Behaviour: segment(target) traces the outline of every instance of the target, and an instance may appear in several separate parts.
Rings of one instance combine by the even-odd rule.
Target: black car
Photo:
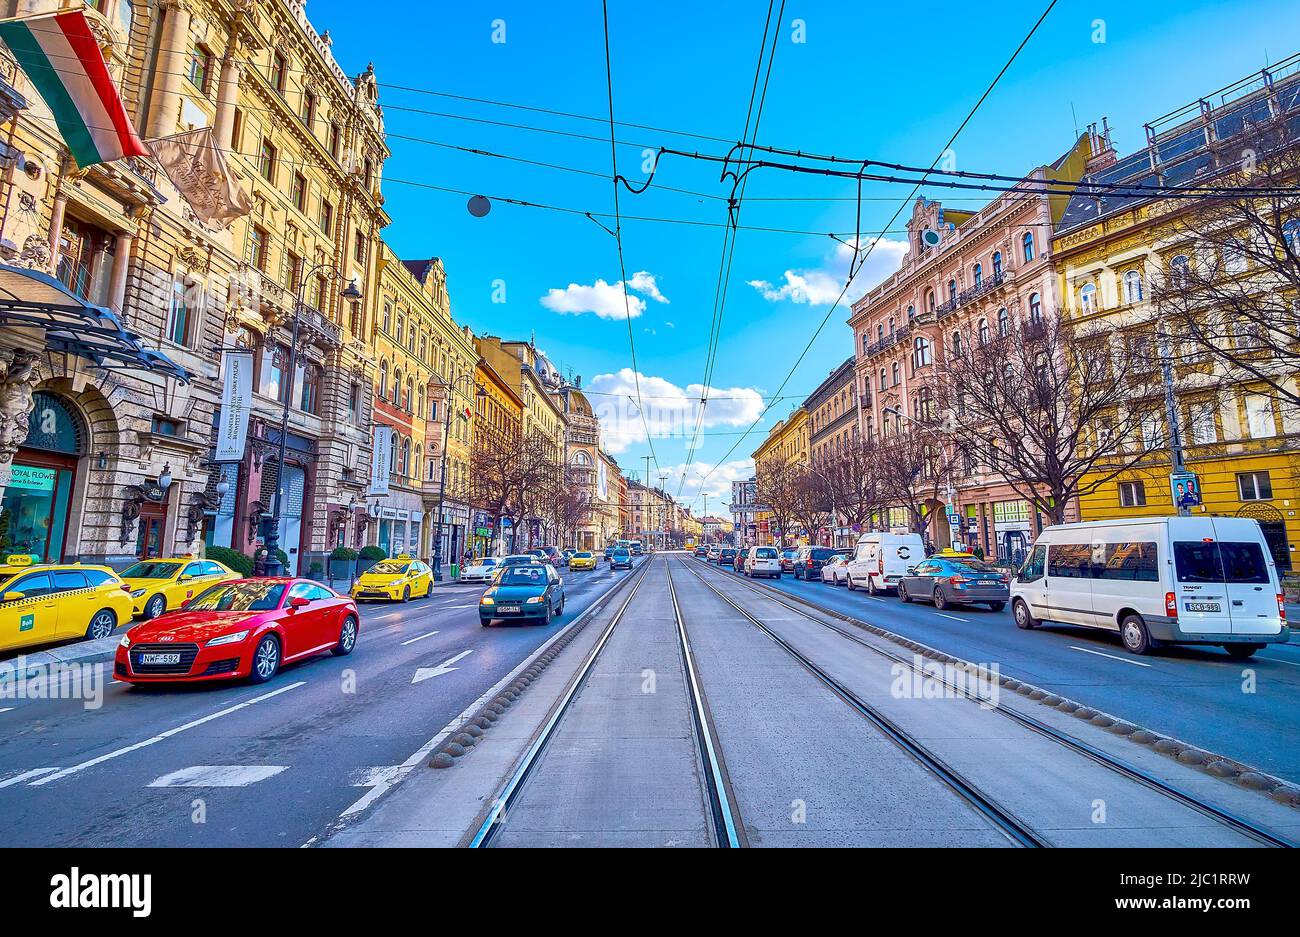
[[[813,580],[820,580],[821,567],[829,560],[843,551],[827,547],[804,546],[799,548],[792,560],[791,569],[796,579]]]
[[[719,567],[730,567],[734,570],[737,552],[735,548],[725,547],[720,550],[718,561]]]
[[[484,592],[479,605],[481,623],[485,628],[495,620],[516,620],[535,621],[548,626],[555,615],[562,614],[565,600],[561,577],[549,563],[529,563],[504,567],[498,573],[491,587]]]
[[[931,601],[939,611],[953,605],[967,605],[984,602],[994,612],[1001,612],[1009,598],[1009,576],[1006,572],[974,558],[953,559],[932,557],[910,568],[899,580],[898,595],[902,601]]]

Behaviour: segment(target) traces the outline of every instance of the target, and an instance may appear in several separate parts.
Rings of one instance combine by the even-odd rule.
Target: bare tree
[[[871,450],[882,511],[891,505],[906,508],[910,529],[927,537],[932,512],[925,509],[926,505],[940,500],[947,486],[954,453],[952,447],[946,444],[940,429],[923,410],[915,418],[905,418],[901,428],[880,440]]]
[[[951,447],[954,469],[972,475],[986,471],[1005,480],[1016,493],[1054,523],[1064,522],[1068,503],[1089,494],[1146,460],[1154,449],[1163,451],[1168,443],[1163,398],[1160,392],[1160,360],[1155,337],[1149,328],[1082,334],[1073,324],[1054,315],[1034,321],[1011,324],[1005,336],[963,336],[924,387]]]
[[[1180,364],[1214,363],[1216,375],[1226,386],[1266,394],[1293,413],[1300,409],[1300,387],[1294,378],[1300,367],[1300,215],[1294,193],[1300,180],[1300,145],[1278,128],[1266,127],[1242,137],[1240,147],[1225,155],[1231,160],[1214,179],[1214,185],[1243,189],[1241,196],[1211,199],[1191,199],[1179,204],[1172,220],[1173,235],[1162,259],[1164,269],[1151,283],[1151,298],[1171,334],[1178,337],[1171,350]]]
[[[831,494],[835,510],[846,525],[860,529],[868,525],[873,517],[882,507],[880,460],[873,440],[860,440],[855,438],[850,444],[826,457],[815,460],[814,465],[825,477]]]
[[[816,542],[820,530],[832,522],[833,493],[822,472],[803,465],[797,465],[790,468],[791,482],[791,509],[812,542]]]
[[[757,500],[766,506],[779,530],[778,546],[784,546],[790,521],[796,516],[795,507],[796,500],[794,466],[784,456],[774,456],[763,459],[756,467],[755,480]]]

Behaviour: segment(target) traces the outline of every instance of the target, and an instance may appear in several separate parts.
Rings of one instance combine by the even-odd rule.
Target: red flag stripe
[[[148,152],[129,121],[98,44],[90,30],[84,13],[78,11],[57,15],[55,20],[78,58],[111,120],[120,142],[124,156],[147,156]]]

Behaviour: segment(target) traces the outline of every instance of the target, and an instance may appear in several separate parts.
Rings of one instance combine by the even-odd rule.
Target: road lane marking
[[[465,604],[467,605],[462,605],[446,606],[447,610],[454,610],[467,609],[477,607],[471,604]]]
[[[215,788],[244,787],[272,777],[288,769],[288,766],[263,765],[198,765],[181,769],[159,777],[146,786],[153,788],[170,787],[198,788]]]
[[[36,777],[52,773],[61,770],[57,767],[45,767],[31,770],[0,782],[0,788],[4,788],[22,783]]]
[[[13,710],[15,708],[13,707],[3,707],[5,708],[0,708],[0,713],[8,712]]]
[[[1070,645],[1069,648],[1082,652],[1141,667],[1149,668],[1153,665],[1109,654],[1094,650]]]
[[[432,668],[418,668],[411,682],[413,684],[423,681],[436,676],[440,676],[460,669],[450,665],[456,663],[473,653],[475,649],[469,649],[455,656]]]
[[[86,769],[157,743],[181,733],[274,697],[291,690],[305,685],[307,681],[300,681],[246,701],[231,706],[136,743],[78,764],[32,782],[30,786],[40,786],[71,775]]]
[[[432,631],[404,641],[399,646],[405,646],[422,640],[426,638],[431,637],[440,633],[439,631]]]
[[[936,612],[937,615],[956,621],[962,622],[969,623],[969,620],[948,614],[940,612]]]

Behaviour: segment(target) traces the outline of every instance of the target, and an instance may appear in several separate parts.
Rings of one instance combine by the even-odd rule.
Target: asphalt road
[[[996,614],[983,607],[953,608],[941,613],[925,603],[904,604],[893,595],[872,598],[865,593],[784,576],[779,580],[756,580],[962,658],[1000,667],[1001,672],[1287,779],[1300,782],[1300,700],[1300,645],[1271,645],[1247,662],[1233,662],[1218,647],[1166,646],[1147,656],[1135,657],[1124,650],[1117,636],[1090,629],[1051,626],[1032,631],[1018,630],[1008,610]]]
[[[87,708],[80,699],[0,699],[0,840],[7,846],[300,846],[328,828],[341,815],[549,637],[629,572],[598,571],[565,573],[566,611],[552,626],[480,626],[476,604],[483,587],[444,585],[430,598],[399,605],[364,605],[357,649],[348,657],[323,656],[289,666],[266,685],[229,684],[134,688],[109,682],[99,708]],[[435,672],[414,683],[421,667]]]

